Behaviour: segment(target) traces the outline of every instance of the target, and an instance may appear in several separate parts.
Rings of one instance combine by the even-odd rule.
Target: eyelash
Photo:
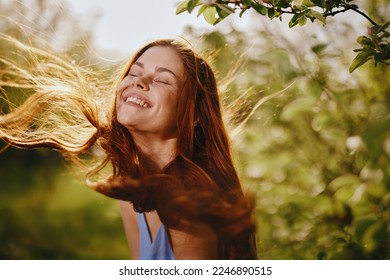
[[[168,82],[163,80],[155,79],[153,81],[158,83],[167,84],[168,84]]]

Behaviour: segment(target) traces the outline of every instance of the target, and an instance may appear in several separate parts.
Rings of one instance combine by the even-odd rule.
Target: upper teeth
[[[136,97],[132,96],[130,98],[129,96],[126,100],[126,102],[130,102],[140,105],[140,106],[145,108],[149,107],[147,103],[144,101]]]

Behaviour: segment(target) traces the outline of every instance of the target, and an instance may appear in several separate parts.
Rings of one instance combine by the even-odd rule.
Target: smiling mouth
[[[131,97],[127,97],[125,101],[127,103],[131,103],[139,106],[145,108],[151,108],[151,107],[148,103],[143,100],[140,99],[134,96],[129,96]]]

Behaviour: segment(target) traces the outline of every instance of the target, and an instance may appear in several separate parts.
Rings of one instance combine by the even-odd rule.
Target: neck
[[[177,138],[173,138],[165,139],[149,135],[144,135],[133,133],[131,133],[137,146],[142,154],[140,159],[142,163],[147,170],[154,171],[160,171],[166,167],[177,155],[176,148]]]

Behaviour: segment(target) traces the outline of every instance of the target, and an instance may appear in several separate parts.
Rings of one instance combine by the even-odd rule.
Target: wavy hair
[[[229,140],[223,121],[216,79],[210,65],[186,44],[175,40],[157,40],[141,48],[123,68],[117,77],[113,88],[107,83],[101,81],[94,73],[46,51],[22,44],[11,37],[1,35],[2,39],[14,45],[30,57],[28,67],[7,58],[0,59],[4,67],[1,74],[1,90],[6,95],[10,88],[14,87],[33,92],[31,96],[21,105],[0,116],[0,137],[11,145],[22,148],[45,147],[56,149],[73,162],[80,165],[88,152],[98,147],[104,151],[105,156],[98,166],[91,168],[87,175],[87,183],[92,189],[110,197],[131,202],[137,212],[157,210],[161,220],[167,227],[184,229],[193,222],[203,222],[214,230],[219,239],[218,254],[220,259],[256,259],[256,247],[254,237],[256,227],[253,215],[253,201],[243,193],[238,176],[233,163]],[[116,120],[115,95],[117,87],[132,65],[145,51],[154,46],[170,47],[175,50],[182,60],[187,78],[186,89],[180,98],[178,111],[180,115],[177,121],[177,157],[159,173],[152,173],[143,166],[140,153],[129,131]],[[91,179],[108,165],[112,167],[110,177],[97,182]]]

